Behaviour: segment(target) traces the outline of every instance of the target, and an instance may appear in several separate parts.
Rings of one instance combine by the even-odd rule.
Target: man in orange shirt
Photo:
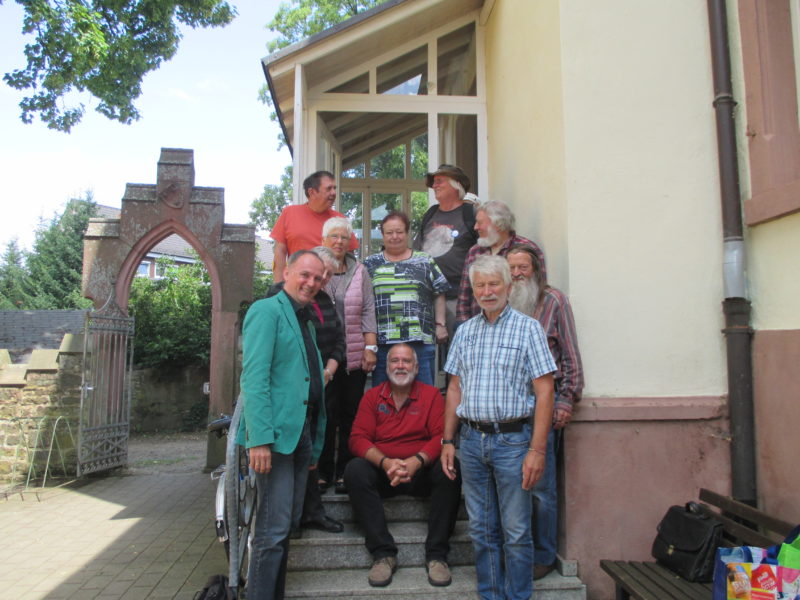
[[[308,203],[288,205],[283,209],[270,234],[274,242],[274,261],[273,272],[276,283],[282,281],[287,258],[295,252],[302,249],[311,249],[322,244],[322,225],[333,216],[344,217],[342,214],[332,208],[336,199],[337,187],[334,175],[327,171],[317,171],[306,178],[303,183],[304,192]],[[353,233],[349,247],[351,251],[358,248],[358,241]]]

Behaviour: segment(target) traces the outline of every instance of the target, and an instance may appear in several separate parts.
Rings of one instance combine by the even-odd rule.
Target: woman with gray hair
[[[334,480],[336,493],[345,493],[346,489],[342,478],[345,466],[351,457],[348,446],[350,432],[365,385],[367,374],[375,368],[377,347],[377,328],[371,278],[364,267],[348,249],[353,230],[348,219],[341,217],[333,217],[325,222],[322,231],[324,250],[332,256],[335,262],[331,277],[325,288],[334,301],[338,317],[343,325],[346,349],[344,362],[337,371],[326,397],[328,420],[325,443],[319,463],[319,485],[323,490]],[[337,445],[336,438],[337,428],[339,434]]]

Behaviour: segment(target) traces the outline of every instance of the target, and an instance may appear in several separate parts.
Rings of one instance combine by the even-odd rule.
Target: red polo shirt
[[[299,205],[291,205],[284,207],[269,236],[278,242],[286,245],[288,256],[301,249],[311,249],[322,244],[322,228],[328,219],[334,217],[345,217],[341,213],[332,209],[327,209],[321,213],[316,213],[306,203]],[[348,250],[352,251],[358,248],[358,240],[353,233]]]
[[[396,410],[391,394],[391,385],[388,381],[367,391],[361,400],[349,439],[349,446],[353,456],[364,457],[369,448],[376,447],[387,456],[391,458],[406,458],[422,451],[432,460],[438,458],[441,448],[441,439],[443,430],[444,400],[439,390],[433,386],[417,381],[412,386],[409,397],[400,410]]]

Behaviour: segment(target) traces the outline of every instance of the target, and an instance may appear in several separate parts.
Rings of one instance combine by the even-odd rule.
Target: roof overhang
[[[295,67],[302,64],[308,87],[313,87],[352,69],[372,58],[381,55],[414,39],[446,25],[454,19],[484,6],[484,0],[389,0],[384,3],[315,35],[280,50],[262,59],[262,65],[274,106],[288,147],[293,153],[293,127],[295,92]]]

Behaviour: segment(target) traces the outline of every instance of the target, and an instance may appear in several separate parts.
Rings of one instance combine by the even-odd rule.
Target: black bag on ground
[[[204,588],[195,594],[194,600],[229,600],[228,579],[226,575],[213,575],[208,579]]]
[[[708,582],[712,581],[716,549],[720,543],[723,527],[717,519],[700,513],[698,505],[692,501],[683,506],[671,506],[657,528],[658,532],[652,547],[652,555],[658,563],[671,570],[690,582]]]

